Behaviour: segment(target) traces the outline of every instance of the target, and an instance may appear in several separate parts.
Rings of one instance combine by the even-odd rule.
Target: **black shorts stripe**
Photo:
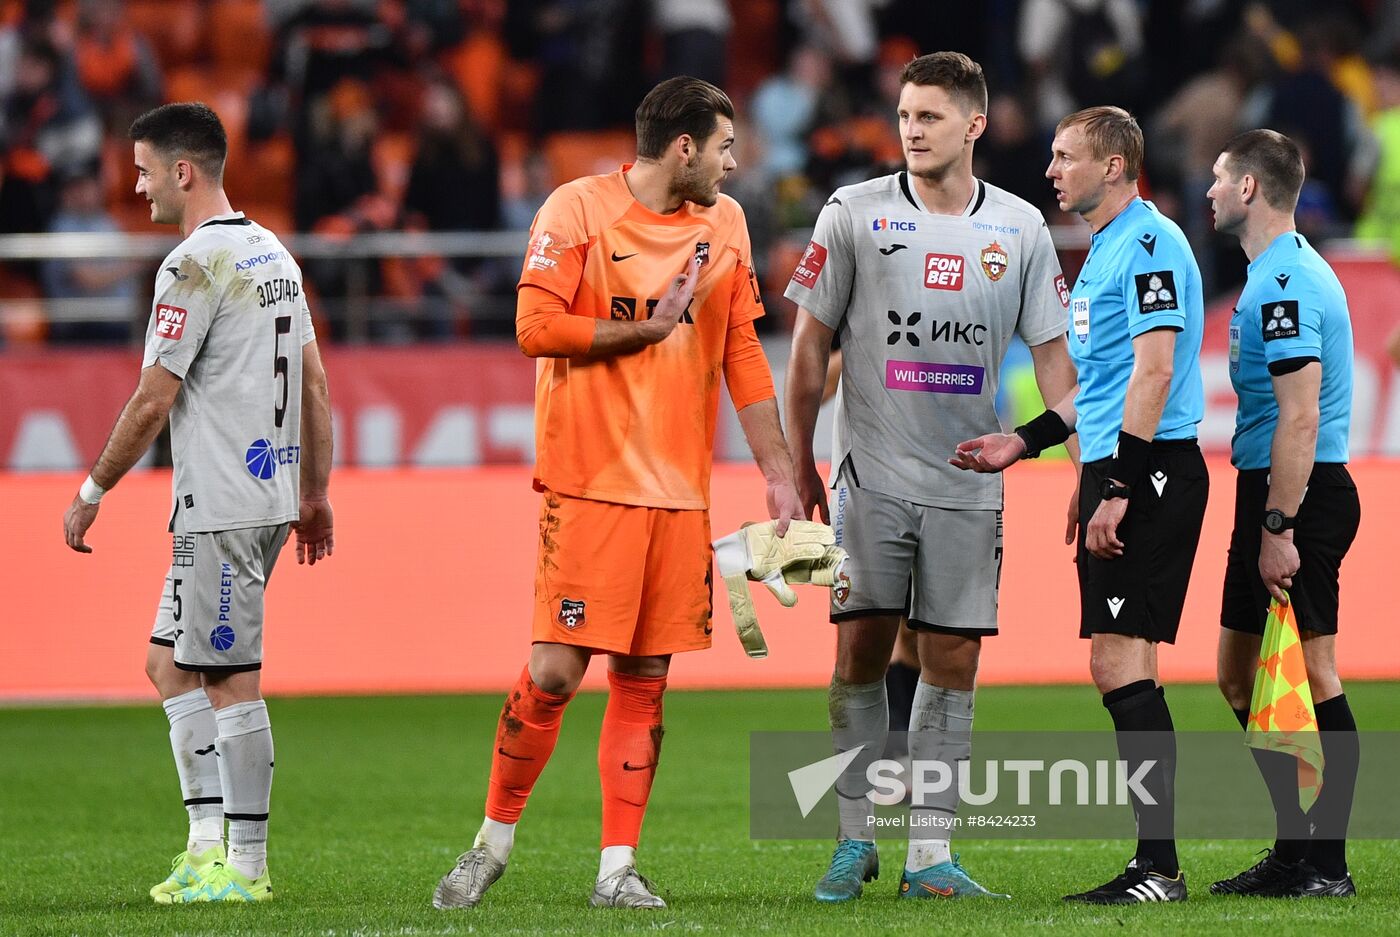
[[[907,616],[909,610],[907,605],[899,608],[876,608],[845,610],[831,613],[830,620],[833,624],[861,617],[901,616]]]
[[[941,625],[910,618],[908,625],[911,630],[971,637],[996,636],[999,632],[998,627],[961,627]]]
[[[236,820],[258,822],[268,821],[269,813],[254,814],[236,813],[225,813],[225,819],[231,821]]]
[[[175,666],[182,671],[212,674],[229,674],[261,670],[262,662],[255,662],[246,664],[214,666],[215,665],[189,664],[175,660]]]
[[[223,804],[223,797],[204,797],[202,798],[196,798],[184,799],[184,806],[198,805]]]

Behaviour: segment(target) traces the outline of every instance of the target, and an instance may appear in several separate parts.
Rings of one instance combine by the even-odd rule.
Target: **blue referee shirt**
[[[1164,327],[1176,330],[1173,372],[1169,393],[1154,439],[1193,439],[1204,412],[1204,395],[1199,364],[1204,318],[1201,278],[1198,267],[1182,230],[1151,203],[1137,198],[1091,238],[1091,248],[1071,294],[1069,347],[1078,370],[1079,390],[1075,403],[1082,458],[1086,463],[1112,456],[1121,427],[1126,393],[1135,358],[1131,340],[1145,332]]]
[[[1278,236],[1248,267],[1247,281],[1230,322],[1230,377],[1239,400],[1232,446],[1232,463],[1240,470],[1267,468],[1270,464],[1272,439],[1279,416],[1272,381],[1273,373],[1285,373],[1299,361],[1320,361],[1322,369],[1319,422],[1315,458],[1316,462],[1347,463],[1353,380],[1353,335],[1345,293],[1333,270],[1300,233],[1288,232]]]

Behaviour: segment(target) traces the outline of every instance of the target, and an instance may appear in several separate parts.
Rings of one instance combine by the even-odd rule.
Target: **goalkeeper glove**
[[[789,585],[798,584],[834,585],[847,553],[835,544],[835,533],[828,525],[807,521],[793,521],[784,537],[777,536],[775,522],[769,521],[759,524],[746,524],[737,532],[715,542],[716,557],[726,588],[739,639],[749,657],[764,658],[768,652],[747,587],[748,580],[762,581],[785,607],[796,605],[797,597]]]

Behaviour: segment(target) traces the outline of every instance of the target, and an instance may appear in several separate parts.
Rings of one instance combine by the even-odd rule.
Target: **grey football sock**
[[[231,705],[215,712],[219,730],[219,762],[225,800],[225,814],[228,821],[229,862],[250,879],[260,876],[266,863],[267,826],[273,770],[273,741],[265,701],[258,700]]]
[[[863,746],[860,752],[845,769],[836,782],[840,821],[839,838],[874,841],[873,805],[868,796],[871,787],[867,779],[867,769],[883,752],[888,732],[889,716],[885,683],[883,679],[867,684],[850,684],[834,674],[829,689],[829,715],[835,749],[838,754]]]
[[[909,749],[912,763],[917,766],[920,761],[940,762],[948,767],[951,782],[942,792],[914,793],[910,811],[910,845],[908,867],[915,870],[947,860],[952,825],[959,803],[959,776],[967,770],[971,752],[971,736],[974,708],[974,691],[946,689],[920,680],[915,692],[910,720]],[[915,778],[910,778],[910,790],[914,791]],[[934,779],[931,772],[925,772],[930,783]]]
[[[218,731],[212,706],[202,687],[170,698],[162,703],[170,724],[170,738],[184,802],[190,821],[190,848],[203,847],[223,842],[223,800],[218,758],[214,749]]]

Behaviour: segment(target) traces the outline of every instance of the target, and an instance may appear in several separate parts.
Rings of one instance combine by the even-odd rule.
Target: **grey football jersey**
[[[157,276],[153,309],[146,336],[143,368],[158,363],[184,381],[170,415],[173,462],[174,511],[182,512],[186,531],[209,532],[284,523],[298,517],[302,367],[302,346],[315,338],[299,267],[275,235],[238,213],[213,217],[198,227],[165,259]]]
[[[1002,505],[1002,475],[963,472],[946,463],[959,442],[1001,429],[994,406],[1002,360],[1013,332],[1034,347],[1067,332],[1068,291],[1043,216],[1030,203],[976,179],[973,197],[962,216],[928,213],[903,172],[838,189],[825,207],[785,295],[839,333],[844,364],[834,426],[833,477],[848,457],[858,486],[926,505],[964,509],[999,509]]]

